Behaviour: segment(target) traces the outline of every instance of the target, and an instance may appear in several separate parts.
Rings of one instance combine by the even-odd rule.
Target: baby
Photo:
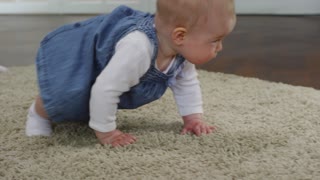
[[[157,12],[153,15],[134,10],[124,6],[119,7],[109,14],[95,17],[88,20],[63,26],[48,34],[41,43],[36,60],[38,80],[40,93],[29,109],[26,125],[26,136],[34,136],[39,135],[50,136],[52,132],[51,123],[56,123],[68,121],[89,122],[89,126],[95,131],[96,136],[101,144],[109,144],[115,147],[128,145],[133,143],[137,140],[135,136],[122,132],[116,128],[116,115],[117,109],[134,109],[158,99],[163,95],[168,87],[173,91],[174,97],[184,124],[181,134],[192,133],[198,136],[211,133],[215,127],[206,124],[201,117],[203,112],[201,92],[195,65],[205,63],[215,58],[218,52],[222,50],[222,41],[234,28],[236,21],[233,0],[157,0]]]

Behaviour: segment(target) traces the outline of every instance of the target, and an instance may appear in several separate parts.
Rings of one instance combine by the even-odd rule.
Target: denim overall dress
[[[95,17],[91,19],[63,26],[50,33],[43,39],[37,55],[36,62],[40,93],[43,101],[44,107],[49,117],[53,122],[72,121],[88,121],[90,116],[89,109],[89,104],[91,88],[97,77],[101,72],[105,68],[115,52],[115,46],[120,39],[129,33],[137,30],[145,33],[154,47],[154,51],[149,69],[140,79],[139,83],[120,96],[119,109],[133,109],[158,99],[163,95],[170,84],[172,83],[183,67],[184,58],[179,54],[166,75],[155,68],[155,64],[158,50],[158,42],[154,25],[154,15],[133,10],[125,6],[120,6],[108,15],[103,15]]]

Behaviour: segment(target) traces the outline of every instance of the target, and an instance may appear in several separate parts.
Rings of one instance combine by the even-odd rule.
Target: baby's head
[[[156,23],[157,31],[160,37],[165,39],[166,45],[170,46],[173,50],[175,52],[183,56],[192,63],[197,64],[202,64],[214,58],[218,52],[222,50],[222,39],[233,30],[236,22],[236,17],[234,7],[234,0],[157,0],[157,10],[155,19]]]

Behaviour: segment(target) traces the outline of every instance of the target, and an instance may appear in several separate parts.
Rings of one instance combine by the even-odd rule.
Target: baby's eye
[[[220,41],[222,40],[220,39],[218,39],[212,42],[216,43]]]
[[[210,42],[212,43],[216,43],[220,41],[221,41],[221,39],[217,39],[213,41]]]
[[[212,43],[210,44],[215,44],[219,42],[221,40],[215,40],[210,42]]]

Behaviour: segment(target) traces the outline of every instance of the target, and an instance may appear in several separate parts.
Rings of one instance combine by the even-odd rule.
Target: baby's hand
[[[202,119],[201,114],[194,114],[186,116],[183,117],[184,125],[183,130],[182,128],[181,134],[183,135],[189,132],[194,134],[198,136],[200,136],[203,134],[208,134],[212,133],[215,129],[215,127],[214,126],[210,126],[203,122]]]
[[[128,145],[133,143],[136,141],[136,137],[132,136],[134,135],[126,134],[117,129],[110,132],[101,132],[95,131],[96,136],[101,144],[109,144],[113,146],[114,147],[116,147]]]

